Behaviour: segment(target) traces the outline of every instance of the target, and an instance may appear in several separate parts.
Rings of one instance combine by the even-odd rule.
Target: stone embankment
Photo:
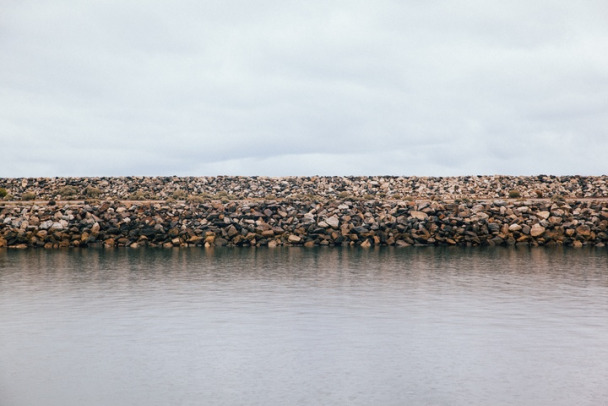
[[[0,201],[0,247],[41,247],[50,248],[100,246],[106,247],[269,246],[414,246],[437,245],[473,246],[604,246],[608,241],[608,195],[606,177],[495,177],[417,178],[376,177],[364,178],[264,178],[218,177],[214,178],[104,178],[0,179],[0,188],[4,188],[13,200]],[[153,194],[157,201],[137,201],[132,195],[140,192]],[[87,197],[85,201],[61,201],[60,190],[74,198]],[[14,201],[26,193],[35,193],[36,200]],[[516,190],[522,197],[509,199]],[[464,192],[456,196],[450,191]]]
[[[4,199],[19,200],[73,200],[77,199],[146,200],[205,200],[288,199],[311,200],[338,199],[373,200],[431,199],[444,200],[467,199],[497,199],[514,197],[531,198],[548,198],[559,196],[566,198],[608,198],[608,176],[558,176],[540,175],[527,177],[507,176],[416,177],[377,176],[373,177],[286,177],[279,178],[259,177],[115,177],[79,178],[0,178],[0,188],[4,188],[8,196]]]

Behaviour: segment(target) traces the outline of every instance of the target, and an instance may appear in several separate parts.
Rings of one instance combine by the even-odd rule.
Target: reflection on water
[[[0,251],[0,405],[48,405],[351,404],[564,404],[606,404],[608,392],[604,387],[608,376],[608,255],[606,250],[540,249],[322,249],[285,248],[281,249],[249,249]]]

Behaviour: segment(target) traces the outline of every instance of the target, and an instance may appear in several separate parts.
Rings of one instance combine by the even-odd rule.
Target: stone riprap
[[[0,179],[0,188],[5,188],[13,201],[0,201],[0,247],[42,247],[49,248],[99,246],[107,247],[268,246],[410,246],[433,245],[482,246],[505,245],[548,246],[555,245],[604,247],[608,239],[608,206],[606,177],[521,177],[475,177],[449,178],[377,177],[325,177],[271,178],[254,177],[154,178],[88,178]],[[70,192],[70,198],[87,197],[86,201],[65,201],[58,191]],[[132,194],[149,194],[155,201],[137,201]],[[28,201],[14,201],[25,193],[36,194],[35,199]],[[508,199],[515,189],[523,198]]]
[[[176,200],[225,199],[233,200],[256,199],[332,199],[385,199],[390,200],[413,199],[434,199],[443,200],[468,199],[496,199],[513,197],[534,198],[547,198],[558,196],[569,198],[608,198],[608,176],[556,176],[540,175],[527,177],[507,176],[416,177],[377,176],[373,177],[233,177],[229,176],[209,177],[114,177],[78,178],[0,178],[0,188],[4,188],[11,200],[71,200],[91,198],[97,199],[142,200]]]

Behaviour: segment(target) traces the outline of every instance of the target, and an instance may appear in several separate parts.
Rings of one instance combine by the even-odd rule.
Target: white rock
[[[305,224],[309,224],[315,222],[315,219],[313,214],[311,213],[305,213],[303,217],[303,221]]]
[[[480,204],[473,206],[471,210],[474,213],[482,212],[485,209],[484,205]]]
[[[471,215],[471,219],[474,221],[482,220],[486,220],[490,217],[489,216],[487,213],[483,212],[479,212],[472,216]]]
[[[53,223],[53,221],[52,220],[49,220],[42,222],[39,227],[40,229],[45,230],[46,230],[52,227]]]
[[[337,229],[339,226],[339,219],[335,216],[333,216],[328,218],[324,221],[331,227]]]
[[[523,228],[518,224],[512,224],[509,226],[509,230],[512,231],[519,231]]]
[[[64,228],[62,224],[60,222],[56,222],[52,224],[51,229],[52,230],[62,230]]]

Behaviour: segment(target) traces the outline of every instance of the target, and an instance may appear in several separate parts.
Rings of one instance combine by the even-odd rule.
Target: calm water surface
[[[0,251],[0,406],[145,405],[608,405],[608,250],[540,249],[311,249],[80,250],[54,250]]]

